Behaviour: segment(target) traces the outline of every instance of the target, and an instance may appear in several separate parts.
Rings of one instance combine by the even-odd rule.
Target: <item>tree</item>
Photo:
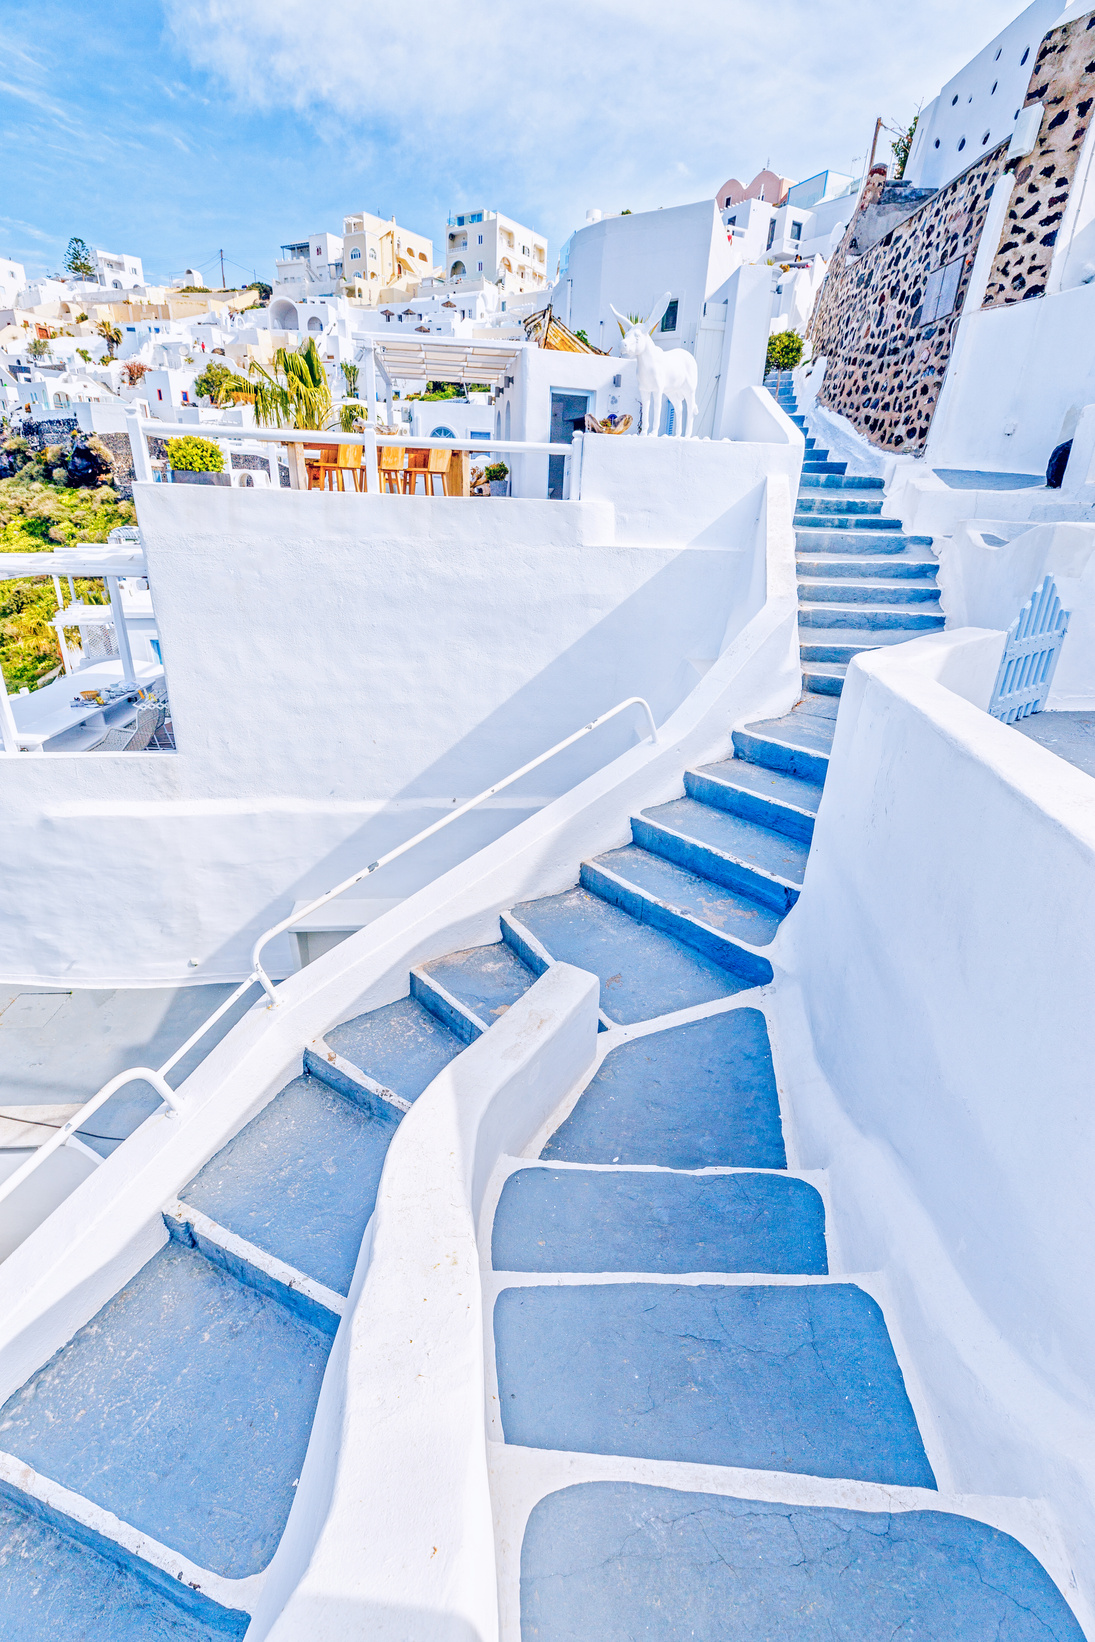
[[[340,367],[345,383],[346,392],[349,397],[356,397],[358,385],[359,369],[358,365],[350,362],[343,362]]]
[[[255,280],[243,288],[256,291],[258,295],[260,305],[265,306],[269,301],[272,295],[272,286],[264,282]]]
[[[76,278],[91,280],[96,277],[96,267],[91,252],[82,238],[73,236],[69,241],[63,264],[65,271]]]
[[[110,360],[113,358],[122,339],[122,331],[108,320],[100,320],[95,327],[95,333],[106,343]]]
[[[208,398],[213,405],[220,406],[232,399],[250,398],[252,393],[251,385],[246,379],[236,374],[226,365],[217,360],[212,360],[194,380],[194,391],[199,397]]]
[[[251,389],[256,423],[261,426],[291,427],[301,429],[321,429],[325,427],[332,408],[331,395],[324,368],[314,338],[310,337],[299,350],[277,349],[271,371],[256,360],[250,366]]]
[[[124,372],[128,386],[132,388],[138,387],[145,374],[149,372],[150,366],[140,361],[128,361],[124,367]]]
[[[903,176],[918,123],[919,113],[916,114],[908,128],[897,136],[896,141],[890,146],[896,158],[896,180],[900,180]]]
[[[40,359],[50,354],[50,342],[44,338],[37,337],[28,344],[27,352],[35,359]]]
[[[91,354],[86,348],[78,348],[76,351],[86,364],[90,364],[91,360]]]
[[[794,369],[801,361],[804,345],[803,338],[793,331],[785,330],[772,334],[769,338],[767,349],[766,372]]]

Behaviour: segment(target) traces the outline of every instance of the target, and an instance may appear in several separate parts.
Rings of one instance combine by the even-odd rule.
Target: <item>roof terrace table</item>
[[[14,694],[9,699],[19,737],[44,742],[74,726],[82,724],[104,711],[104,702],[86,701],[80,706],[72,706],[73,699],[84,691],[105,691],[108,686],[123,682],[122,660],[115,658],[91,664],[26,695]],[[133,686],[134,693],[163,675],[163,667],[153,662],[136,662],[133,669],[136,681]],[[117,702],[105,701],[107,708]]]

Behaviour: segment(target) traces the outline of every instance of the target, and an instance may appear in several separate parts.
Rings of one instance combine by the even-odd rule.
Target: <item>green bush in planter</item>
[[[195,472],[223,472],[224,464],[222,451],[216,443],[196,436],[188,435],[169,439],[166,445],[167,454],[170,465],[175,470]]]
[[[484,475],[487,482],[501,482],[507,478],[509,471],[507,465],[502,461],[485,466]]]

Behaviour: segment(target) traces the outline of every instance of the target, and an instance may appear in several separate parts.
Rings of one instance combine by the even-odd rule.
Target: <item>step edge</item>
[[[802,754],[822,760],[827,766],[830,759],[830,753],[788,741],[767,731],[759,732],[747,726],[741,726],[739,730],[734,732],[749,736],[755,741],[769,743],[789,752]]]
[[[410,969],[410,995],[468,1045],[488,1030],[488,1023],[484,1021],[432,976],[428,975],[421,964]]]
[[[733,854],[728,850],[712,844],[680,829],[649,817],[641,811],[629,818],[632,825],[637,821],[646,826],[669,837],[677,838],[774,886],[797,894],[801,892],[802,883],[791,880]]]
[[[353,1099],[358,1091],[369,1094],[389,1104],[402,1113],[409,1111],[412,1103],[371,1078],[353,1063],[333,1050],[322,1037],[317,1036],[304,1054],[305,1071],[325,1082],[337,1091]],[[352,1085],[351,1090],[345,1087],[346,1082]]]
[[[626,878],[591,857],[583,860],[580,866],[595,874],[601,874],[626,891],[677,919],[690,925],[707,939],[713,938],[752,960],[758,960],[771,970],[771,963],[767,955],[767,947],[756,946],[707,924]],[[773,977],[765,981],[753,981],[752,985],[767,985]],[[765,910],[775,912],[774,908],[767,907]]]
[[[775,809],[779,809],[814,824],[817,818],[817,812],[806,809],[787,800],[757,792],[746,784],[736,782],[724,776],[712,774],[709,770],[697,766],[686,768],[684,774],[700,781],[710,781],[731,791],[739,792]],[[788,780],[804,780],[804,778],[787,775]]]
[[[516,917],[510,908],[499,913],[500,925],[503,939],[534,974],[538,978],[557,962],[541,941]]]
[[[30,1464],[0,1449],[0,1492],[15,1505],[56,1531],[125,1570],[167,1597],[181,1611],[201,1618],[224,1635],[242,1638],[268,1578],[268,1569],[236,1580],[208,1570],[89,1498],[37,1472]]]
[[[282,1305],[295,1316],[333,1337],[347,1308],[347,1300],[319,1281],[230,1230],[178,1197],[165,1204],[161,1212],[170,1238],[194,1249],[240,1282]]]

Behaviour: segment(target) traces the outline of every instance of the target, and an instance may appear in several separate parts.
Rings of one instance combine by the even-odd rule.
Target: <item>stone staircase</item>
[[[789,373],[779,373],[766,383],[776,400],[806,435],[806,450],[795,516],[799,603],[800,650],[806,689],[839,696],[849,661],[860,651],[896,644],[944,625],[936,582],[937,561],[931,552],[931,538],[905,534],[899,520],[881,515],[885,486],[880,478],[847,475],[845,463],[829,461],[829,451],[818,448],[798,407]]]
[[[582,863],[575,886],[504,912],[498,942],[431,961],[411,971],[407,997],[344,1022],[303,1052],[303,1070],[163,1208],[164,1245],[0,1410],[0,1634],[14,1642],[242,1637],[292,1508],[325,1367],[390,1144],[404,1112],[446,1065],[560,959],[599,976],[604,1053],[595,1075],[535,1158],[515,1159],[498,1195],[483,1278],[493,1305],[493,1365],[487,1370],[494,1476],[542,1462],[550,1472],[529,1517],[502,1523],[521,1550],[521,1617],[503,1619],[510,1642],[624,1642],[624,1638],[1027,1637],[1078,1639],[1082,1633],[1045,1569],[1015,1540],[938,1500],[932,1466],[881,1307],[860,1282],[830,1274],[823,1198],[813,1183],[790,1170],[764,1005],[773,937],[799,895],[831,746],[837,701],[809,692],[790,714],[734,732],[732,759],[684,772],[684,795],[633,817],[631,842]],[[814,1497],[825,1482],[855,1509]]]

